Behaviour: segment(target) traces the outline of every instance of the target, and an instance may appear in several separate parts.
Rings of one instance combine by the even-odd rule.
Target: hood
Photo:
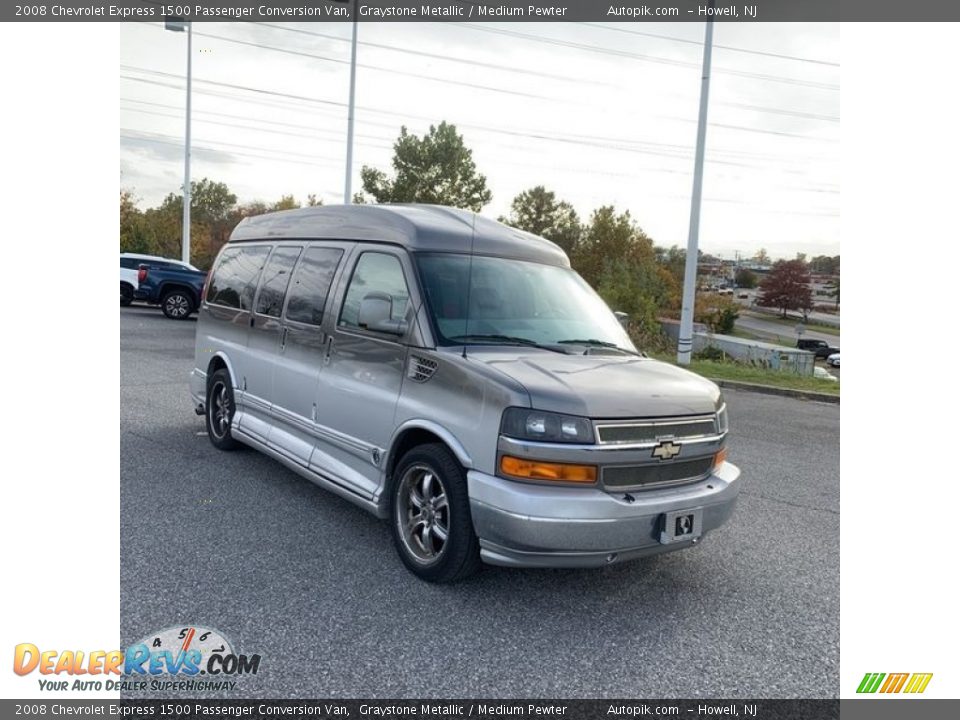
[[[538,350],[522,351],[474,347],[469,350],[471,360],[483,362],[521,383],[530,395],[532,408],[594,418],[627,418],[715,413],[721,396],[719,388],[712,382],[690,372],[666,363],[646,358],[608,354],[566,355]]]

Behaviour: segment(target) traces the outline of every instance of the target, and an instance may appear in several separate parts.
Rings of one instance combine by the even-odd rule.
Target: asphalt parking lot
[[[260,673],[239,678],[233,697],[564,697],[837,697],[839,662],[839,406],[727,390],[731,424],[730,457],[744,472],[740,503],[730,523],[692,550],[592,571],[486,569],[472,580],[455,586],[430,586],[407,573],[394,552],[386,524],[306,481],[257,451],[217,452],[205,438],[203,419],[194,415],[187,389],[196,323],[167,320],[157,309],[121,308],[121,638],[125,646],[152,632],[183,623],[220,629],[243,652],[261,654]]]

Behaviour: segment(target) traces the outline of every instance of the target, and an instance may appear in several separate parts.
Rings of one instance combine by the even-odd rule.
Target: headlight
[[[501,426],[501,433],[506,436],[524,440],[567,443],[593,444],[594,438],[593,427],[588,419],[580,417],[520,408],[508,408],[503,415]]]
[[[728,421],[726,404],[718,412],[717,417],[718,431],[720,434],[724,434],[728,432]]]

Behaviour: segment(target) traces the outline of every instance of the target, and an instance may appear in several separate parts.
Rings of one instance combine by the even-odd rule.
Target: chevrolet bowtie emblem
[[[662,461],[671,459],[678,455],[681,451],[681,446],[669,440],[664,440],[653,449],[652,456]]]

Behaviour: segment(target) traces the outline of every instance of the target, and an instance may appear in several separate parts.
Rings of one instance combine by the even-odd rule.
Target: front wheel
[[[225,369],[220,369],[211,376],[207,385],[206,411],[205,415],[208,436],[212,444],[220,450],[230,451],[238,447],[239,443],[232,437],[231,430],[232,419],[235,411],[235,406],[232,382],[229,372]]]
[[[182,320],[186,319],[193,311],[193,300],[188,292],[177,289],[166,292],[161,300],[161,307],[165,316],[171,319]]]
[[[391,490],[392,530],[395,546],[405,566],[418,577],[428,582],[447,583],[458,581],[475,573],[480,568],[479,543],[473,528],[465,471],[445,446],[438,444],[428,444],[413,448],[402,457],[395,471]]]

